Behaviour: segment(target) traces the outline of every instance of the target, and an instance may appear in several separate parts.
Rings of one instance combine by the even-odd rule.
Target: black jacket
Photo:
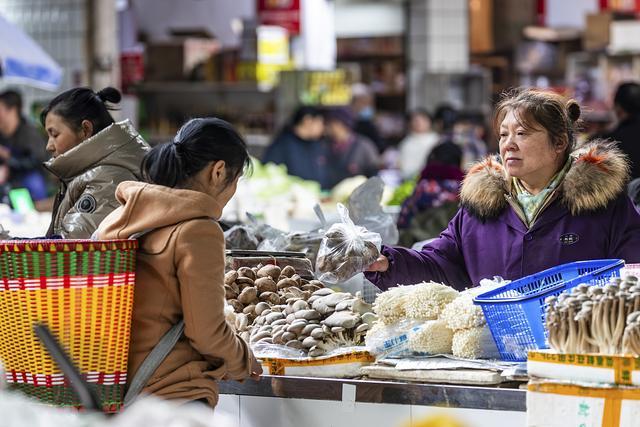
[[[615,141],[619,141],[619,148],[628,156],[631,166],[631,175],[632,179],[636,178],[640,178],[640,116],[633,116],[620,122],[620,124],[611,132],[605,135],[605,138]]]
[[[10,179],[18,185],[21,177],[34,170],[43,173],[42,163],[49,159],[50,155],[46,150],[46,139],[40,131],[26,119],[21,119],[20,124],[14,134],[7,138],[0,135],[0,145],[4,146],[10,150],[11,154],[9,165],[11,172]]]

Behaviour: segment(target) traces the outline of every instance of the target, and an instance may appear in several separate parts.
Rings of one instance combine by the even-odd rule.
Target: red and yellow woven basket
[[[33,332],[33,326],[37,321],[46,324],[72,358],[89,384],[96,389],[105,411],[113,412],[120,409],[127,380],[127,366],[134,288],[137,241],[132,240],[106,241],[35,240],[31,241],[0,241],[0,360],[4,366],[7,383],[49,405],[79,407],[80,403],[70,387],[65,377]]]

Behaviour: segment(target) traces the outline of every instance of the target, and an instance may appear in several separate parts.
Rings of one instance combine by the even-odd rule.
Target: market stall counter
[[[505,384],[502,388],[364,380],[352,380],[264,375],[258,382],[246,381],[242,383],[232,381],[220,382],[220,401],[216,409],[229,413],[239,420],[240,427],[249,426],[303,426],[307,427],[324,426],[383,426],[398,427],[414,425],[431,416],[445,416],[457,421],[458,425],[467,427],[525,426],[526,391],[519,388],[518,384]]]

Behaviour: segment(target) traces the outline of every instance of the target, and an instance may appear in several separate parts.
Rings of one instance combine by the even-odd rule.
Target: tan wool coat
[[[136,233],[147,232],[140,237],[140,248],[138,252],[128,375],[133,378],[144,359],[167,331],[182,318],[185,322],[184,335],[154,374],[143,391],[163,398],[193,400],[205,399],[214,407],[218,399],[217,381],[221,379],[244,379],[250,375],[253,355],[247,345],[226,322],[224,314],[224,239],[222,231],[215,219],[220,217],[222,208],[215,199],[203,193],[136,182],[124,182],[117,187],[116,196],[122,206],[109,215],[98,228],[99,239],[117,239],[128,238]]]

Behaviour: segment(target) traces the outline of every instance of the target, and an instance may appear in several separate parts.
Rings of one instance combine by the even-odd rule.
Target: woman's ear
[[[93,134],[93,125],[91,121],[87,120],[83,120],[81,124],[81,135],[83,140],[90,138]]]
[[[225,182],[226,178],[226,164],[224,160],[220,160],[213,163],[211,167],[211,179],[212,183],[216,186],[220,186]]]
[[[564,153],[567,149],[568,145],[568,141],[565,137],[560,143],[555,145],[555,152],[559,154],[560,154]]]

